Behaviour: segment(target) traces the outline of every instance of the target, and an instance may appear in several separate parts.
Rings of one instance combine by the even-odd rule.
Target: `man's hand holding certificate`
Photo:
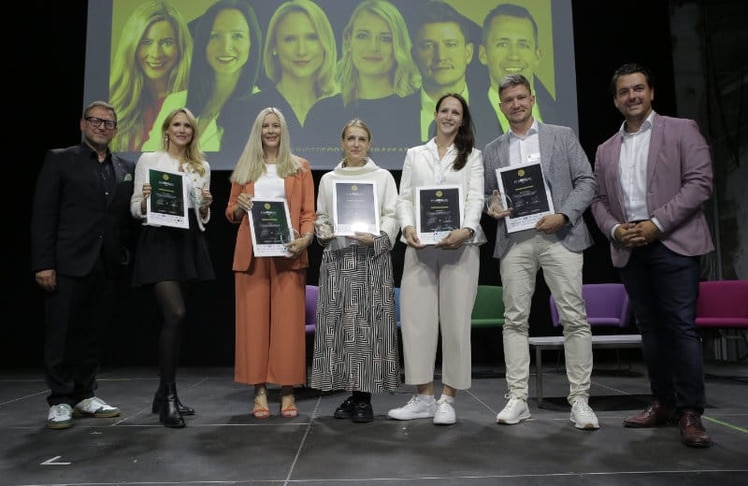
[[[508,233],[532,229],[539,229],[535,227],[544,216],[553,214],[554,210],[550,191],[544,179],[541,162],[538,161],[496,169],[496,175],[502,200],[503,206],[512,212],[504,217]],[[496,205],[493,210],[496,212]]]

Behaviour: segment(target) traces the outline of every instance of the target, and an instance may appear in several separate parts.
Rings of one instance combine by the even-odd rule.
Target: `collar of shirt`
[[[619,133],[623,139],[641,134],[643,132],[652,128],[653,123],[653,119],[655,115],[655,111],[653,109],[650,114],[647,118],[642,124],[639,130],[635,132],[626,132],[626,121],[624,120],[621,125],[619,129]]]

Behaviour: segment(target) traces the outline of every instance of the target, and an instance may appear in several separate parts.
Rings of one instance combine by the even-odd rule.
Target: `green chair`
[[[472,327],[499,327],[503,325],[505,321],[504,316],[503,289],[501,286],[489,285],[478,285],[477,294],[471,316],[471,323]]]

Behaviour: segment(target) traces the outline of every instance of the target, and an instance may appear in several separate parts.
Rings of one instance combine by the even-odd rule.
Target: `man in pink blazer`
[[[595,160],[596,189],[591,209],[599,228],[609,238],[613,265],[620,269],[621,278],[632,302],[636,321],[642,335],[643,351],[654,401],[643,413],[624,419],[625,427],[654,427],[678,420],[682,443],[690,447],[710,447],[711,439],[702,424],[701,417],[706,403],[701,340],[694,323],[700,276],[699,257],[713,250],[713,243],[702,205],[712,194],[712,166],[709,146],[693,120],[661,116],[653,111],[654,89],[650,70],[637,64],[625,64],[616,71],[611,81],[614,105],[626,119],[618,132],[598,147]]]

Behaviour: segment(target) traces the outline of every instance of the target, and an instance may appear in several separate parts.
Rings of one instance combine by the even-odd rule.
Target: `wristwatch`
[[[466,227],[462,229],[464,229],[468,230],[469,234],[469,239],[473,238],[474,234],[475,234],[475,230],[469,227]]]

